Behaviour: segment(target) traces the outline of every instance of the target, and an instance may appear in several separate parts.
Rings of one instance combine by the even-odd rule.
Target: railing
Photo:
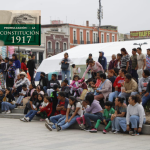
[[[74,40],[73,43],[76,44],[77,44],[77,40]]]
[[[80,41],[80,44],[84,44],[84,41]]]
[[[98,43],[98,41],[93,41],[93,43]]]
[[[54,53],[54,50],[50,48],[48,48],[47,51],[49,53]]]
[[[62,52],[61,49],[55,49],[55,54],[61,53]]]
[[[90,41],[87,41],[87,44],[90,44]]]

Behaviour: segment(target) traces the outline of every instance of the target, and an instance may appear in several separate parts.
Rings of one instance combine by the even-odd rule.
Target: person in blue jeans
[[[55,124],[56,126],[57,131],[64,130],[68,128],[73,124],[76,122],[76,118],[80,117],[82,114],[82,106],[80,102],[78,102],[76,98],[72,96],[70,97],[69,98],[69,103],[67,109],[66,116],[62,121],[57,124]]]
[[[65,79],[65,74],[67,76],[68,84],[69,86],[70,84],[70,66],[69,66],[71,62],[71,60],[67,57],[69,57],[67,52],[66,54],[65,52],[64,57],[61,61],[60,64],[61,64],[62,74],[62,81],[66,80]]]
[[[130,96],[129,99],[129,104],[127,108],[126,122],[127,126],[126,125],[126,130],[129,131],[129,134],[134,136],[135,135],[139,134],[140,132],[141,134],[143,123],[144,125],[146,121],[144,109],[142,105],[139,103],[141,103],[141,99],[139,95],[134,95],[136,96]],[[131,127],[130,125],[131,123]]]
[[[123,121],[124,121],[127,119],[125,118],[126,114],[127,106],[122,102],[124,102],[124,98],[118,97],[115,99],[115,107],[116,105],[115,110],[115,114],[112,114],[111,118],[112,122],[112,131],[115,135],[116,134],[120,131],[120,126],[121,126],[120,122]]]
[[[15,104],[12,104],[8,102],[2,102],[2,106],[1,107],[2,113],[6,113],[7,114],[11,113],[11,109],[12,110],[17,107],[16,106]]]
[[[27,122],[31,121],[34,117],[36,114],[37,116],[37,113],[39,109],[39,108],[42,104],[43,100],[44,99],[42,94],[38,94],[38,100],[34,103],[32,105],[33,109],[28,112],[27,115],[26,114],[24,118],[20,118],[20,121]]]
[[[146,93],[142,98],[142,103],[143,107],[145,107],[147,103],[150,99],[150,80],[147,86]]]

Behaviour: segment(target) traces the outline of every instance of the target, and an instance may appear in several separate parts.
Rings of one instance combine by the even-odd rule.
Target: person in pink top
[[[95,79],[96,73],[100,71],[104,72],[102,65],[98,62],[96,62],[92,60],[91,61],[90,59],[89,64],[85,72],[84,73],[82,78],[85,78],[85,76],[90,69],[91,69],[92,74],[92,78]]]

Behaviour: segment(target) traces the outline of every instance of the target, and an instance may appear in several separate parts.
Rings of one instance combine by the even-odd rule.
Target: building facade
[[[53,55],[57,54],[66,50],[74,47],[80,44],[84,44],[101,43],[114,42],[118,41],[118,30],[116,26],[106,25],[108,26],[101,26],[101,27],[98,32],[98,27],[94,25],[93,26],[89,26],[89,22],[87,21],[85,26],[70,24],[54,24],[42,25],[41,28],[42,34],[44,35],[45,43],[46,55],[47,57]],[[98,33],[99,35],[99,42],[98,39]]]

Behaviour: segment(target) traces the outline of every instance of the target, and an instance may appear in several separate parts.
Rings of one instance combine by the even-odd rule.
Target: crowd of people
[[[142,131],[142,127],[146,120],[144,108],[149,108],[150,90],[150,49],[147,49],[147,56],[144,55],[141,48],[134,48],[132,51],[132,56],[129,56],[125,48],[122,48],[120,53],[112,55],[112,59],[107,65],[107,60],[103,52],[100,51],[98,61],[94,61],[91,53],[86,61],[86,65],[87,67],[82,77],[81,77],[75,64],[72,65],[73,71],[73,78],[70,84],[70,66],[72,62],[69,58],[68,53],[65,53],[63,58],[60,63],[62,72],[62,79],[61,84],[57,77],[54,73],[49,81],[44,72],[41,72],[39,83],[36,87],[35,85],[34,78],[35,64],[34,60],[36,56],[32,55],[26,66],[26,59],[22,58],[22,63],[17,59],[17,55],[14,54],[12,59],[5,58],[4,63],[1,57],[0,69],[2,77],[0,79],[2,81],[3,76],[4,86],[1,81],[0,99],[1,109],[2,113],[11,113],[11,110],[24,105],[24,117],[19,119],[24,122],[31,122],[34,116],[39,116],[41,121],[45,121],[45,127],[51,131],[55,129],[58,131],[66,129],[77,122],[80,128],[89,132],[92,133],[98,132],[98,127],[102,124],[105,126],[103,132],[105,135],[110,127],[115,135],[119,132],[129,132],[130,135],[139,135]],[[31,83],[27,77],[27,72],[31,75]],[[86,74],[88,74],[88,79],[85,81]]]

